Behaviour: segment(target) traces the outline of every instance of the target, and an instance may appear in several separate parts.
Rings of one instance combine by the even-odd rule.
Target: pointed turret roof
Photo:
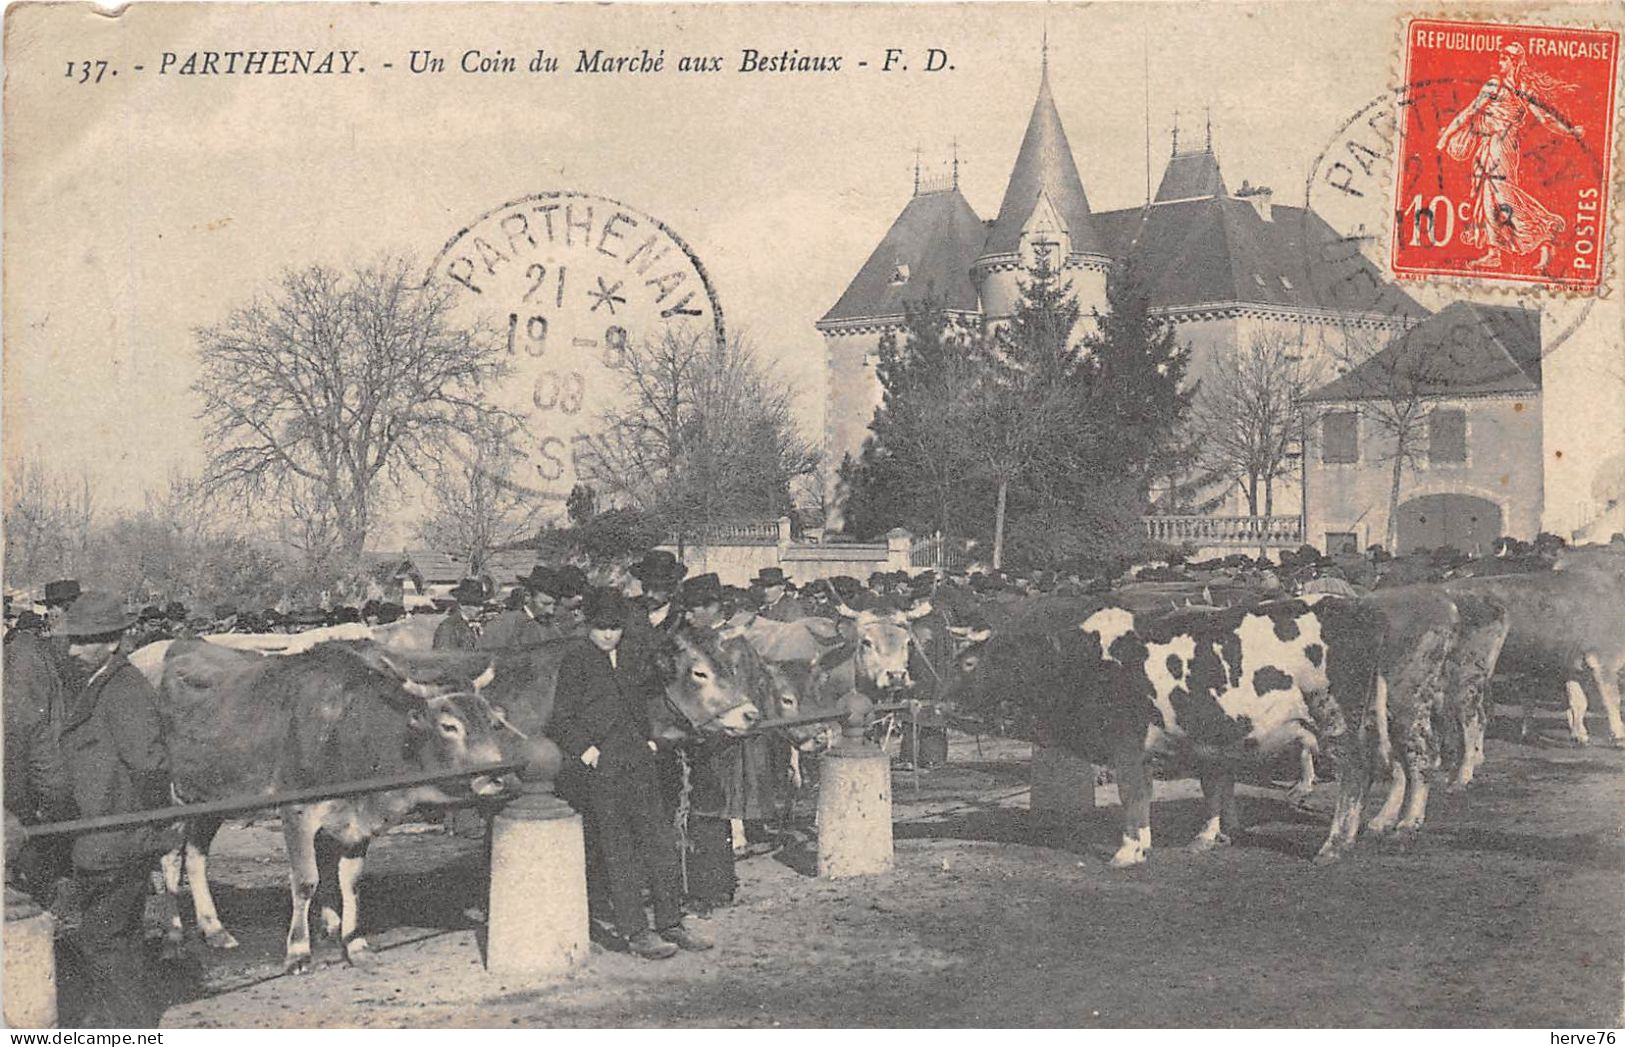
[[[1100,244],[1091,221],[1089,203],[1048,82],[1046,56],[1039,91],[999,212],[988,234],[984,254],[1006,254],[1018,250],[1023,229],[1042,196],[1047,196],[1070,235],[1073,252],[1100,254]]]
[[[969,274],[978,254],[986,228],[958,188],[914,195],[837,303],[820,319],[820,324],[861,319],[903,316],[905,303],[912,303],[930,296],[944,300],[948,309],[976,312],[980,304]]]
[[[1220,197],[1228,195],[1215,153],[1209,148],[1188,152],[1175,152],[1170,159],[1153,202],[1162,203],[1190,199]]]

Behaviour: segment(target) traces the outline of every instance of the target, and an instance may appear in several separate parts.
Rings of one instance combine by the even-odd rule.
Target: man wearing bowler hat
[[[789,594],[789,581],[780,567],[770,566],[761,569],[752,581],[752,588],[761,594],[760,616],[770,620],[781,622],[792,622],[808,617],[811,612],[798,599]]]
[[[484,602],[485,594],[483,583],[473,578],[465,578],[448,593],[453,602],[442,621],[436,628],[432,641],[432,649],[471,650],[476,649],[478,637],[462,608],[468,606],[476,608]]]
[[[509,593],[506,609],[485,628],[478,641],[478,649],[483,650],[533,646],[544,642],[545,636],[542,628],[535,618],[528,604],[527,579]]]
[[[667,959],[680,949],[701,951],[712,945],[683,927],[680,905],[680,867],[674,836],[660,801],[655,770],[655,747],[650,738],[644,673],[619,650],[629,617],[640,614],[619,591],[594,589],[586,601],[586,637],[573,641],[561,660],[556,683],[556,706],[548,730],[567,758],[585,768],[582,788],[612,899],[617,929],[633,953],[647,959]],[[654,910],[653,930],[643,907],[641,888],[648,883]]]
[[[68,706],[61,745],[81,817],[92,817],[163,807],[171,801],[168,756],[162,741],[156,695],[146,680],[119,652],[120,642],[135,619],[112,593],[90,591],[78,596],[62,620],[70,656],[89,677]],[[82,906],[80,943],[92,980],[97,1009],[83,1024],[143,1028],[156,1026],[163,1010],[155,987],[151,985],[142,946],[142,916],[149,875],[157,856],[170,849],[169,832],[149,825],[81,834],[72,843],[72,858]]]

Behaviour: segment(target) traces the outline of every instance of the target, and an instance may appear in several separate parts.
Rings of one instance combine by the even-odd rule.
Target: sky
[[[1051,85],[1094,210],[1134,206],[1145,197],[1148,99],[1152,185],[1161,174],[1176,108],[1187,143],[1201,135],[1207,107],[1225,180],[1274,186],[1278,202],[1301,202],[1306,173],[1344,121],[1394,81],[1402,8],[1374,3],[1325,5],[1159,4],[1064,5],[433,6],[133,6],[117,19],[83,10],[12,7],[6,20],[4,452],[7,465],[35,452],[63,471],[89,470],[106,506],[134,505],[172,469],[201,466],[192,334],[268,288],[284,267],[322,261],[343,265],[399,251],[428,262],[455,231],[498,203],[548,189],[581,189],[623,201],[665,221],[691,245],[711,274],[731,328],[745,332],[797,390],[809,433],[821,427],[823,345],[812,324],[837,298],[910,197],[917,145],[929,172],[958,143],[962,190],[981,217],[994,217],[1038,86],[1041,39],[1048,38]],[[718,75],[411,75],[403,69],[414,47],[455,59],[470,47],[529,58],[539,46],[573,67],[577,48],[725,56]],[[358,48],[367,73],[346,78],[155,76],[163,51]],[[736,72],[739,49],[847,54],[847,71],[813,75]],[[122,75],[83,86],[64,76],[65,57],[107,57]],[[952,69],[926,74],[917,60],[928,46],[946,50]],[[878,72],[887,46],[905,50],[911,71]]]

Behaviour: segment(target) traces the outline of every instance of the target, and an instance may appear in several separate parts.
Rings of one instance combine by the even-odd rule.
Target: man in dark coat
[[[812,611],[795,596],[789,594],[789,581],[780,567],[763,567],[752,582],[752,589],[761,593],[760,615],[772,621],[793,622],[809,616]]]
[[[574,641],[559,663],[555,707],[549,731],[567,758],[585,767],[583,790],[613,902],[617,928],[634,954],[650,959],[670,958],[680,948],[697,952],[712,945],[683,927],[680,903],[680,866],[675,841],[660,800],[655,771],[655,745],[650,739],[644,675],[618,650],[629,615],[637,613],[617,591],[605,589],[592,592],[586,610],[587,637]],[[653,931],[643,907],[641,890],[647,881],[655,910]]]
[[[477,606],[484,602],[484,587],[477,579],[465,578],[449,594],[454,602],[443,620],[436,628],[432,641],[432,649],[473,650],[477,647],[478,637],[462,610],[463,605]]]
[[[4,809],[25,825],[74,817],[71,786],[60,748],[60,735],[65,714],[61,679],[44,638],[25,631],[8,638],[4,647],[4,664],[0,679],[3,690],[4,790]],[[71,874],[66,837],[49,837],[22,844],[15,860],[7,859],[6,877],[45,903],[51,902],[58,881]]]
[[[510,592],[507,604],[507,609],[487,626],[480,637],[477,646],[481,650],[534,646],[543,643],[546,638],[542,628],[536,621],[528,605],[528,593],[523,585]]]
[[[171,801],[168,757],[161,738],[156,696],[143,676],[118,651],[121,639],[134,620],[114,594],[92,591],[80,595],[62,621],[70,655],[90,676],[69,707],[61,738],[80,816],[92,817],[166,806]],[[142,916],[149,875],[156,857],[170,848],[169,833],[149,826],[82,834],[73,840],[72,855],[82,906],[80,943],[91,977],[98,1009],[83,1024],[147,1028],[156,1026],[163,1010],[155,987],[150,984],[142,944]]]

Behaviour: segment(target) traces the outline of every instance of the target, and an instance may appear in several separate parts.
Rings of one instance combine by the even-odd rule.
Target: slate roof
[[[1340,242],[1341,238],[1322,218],[1299,207],[1275,206],[1268,222],[1245,199],[1217,196],[1096,214],[1095,219],[1107,253],[1136,267],[1151,290],[1153,308],[1175,308],[1234,302],[1295,308],[1358,312],[1415,319],[1428,315],[1425,309],[1383,277],[1379,269]],[[1367,271],[1372,281],[1354,274]]]
[[[1319,401],[1355,401],[1389,396],[1391,390],[1407,396],[1414,390],[1425,396],[1480,395],[1493,393],[1536,392],[1541,389],[1541,335],[1539,314],[1514,307],[1493,306],[1457,301],[1389,343],[1365,363],[1310,394],[1308,399]]]
[[[1034,210],[1041,193],[1047,195],[1069,232],[1073,253],[1100,254],[1100,242],[1094,230],[1088,201],[1076,163],[1048,84],[1046,64],[1035,104],[998,215],[989,231],[983,254],[1013,253],[1019,248],[1022,230]]]
[[[979,310],[978,296],[970,277],[971,267],[980,252],[987,228],[957,189],[921,194],[912,198],[834,306],[821,319],[820,323],[862,318],[902,316],[905,303],[914,303],[929,296],[945,299],[948,308],[974,312]],[[899,265],[907,267],[907,280],[897,282]]]
[[[1216,156],[1209,147],[1204,150],[1173,154],[1167,166],[1154,199],[1157,204],[1188,199],[1228,195]]]

